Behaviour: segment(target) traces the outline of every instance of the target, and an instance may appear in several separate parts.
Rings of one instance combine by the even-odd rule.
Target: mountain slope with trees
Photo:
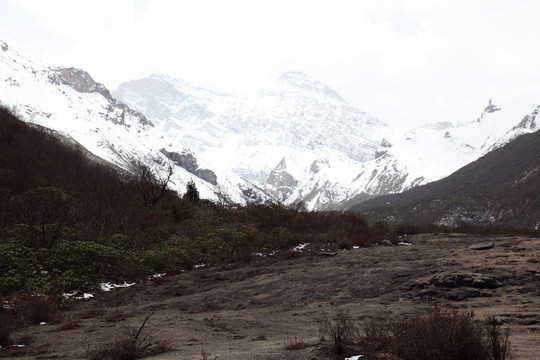
[[[188,269],[198,264],[225,264],[258,261],[280,253],[286,254],[299,243],[334,243],[338,246],[369,245],[392,235],[369,226],[356,213],[309,213],[276,205],[229,206],[201,199],[194,182],[189,182],[183,197],[166,188],[168,177],[143,163],[139,165],[140,170],[134,175],[88,157],[88,153],[80,146],[60,140],[52,131],[20,121],[9,109],[0,108],[0,296],[15,293],[52,293],[95,288],[99,282],[112,281],[120,282],[137,280],[159,272],[173,273]]]
[[[372,222],[383,221],[391,224],[408,223],[434,223],[451,226],[463,222],[480,225],[491,225],[507,227],[538,229],[540,225],[540,130],[530,134],[522,135],[504,146],[491,152],[444,179],[415,188],[400,194],[378,197],[350,207],[353,210],[361,213]]]

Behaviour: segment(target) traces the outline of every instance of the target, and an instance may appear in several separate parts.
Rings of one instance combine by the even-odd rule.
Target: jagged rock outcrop
[[[107,119],[107,120],[120,125],[129,127],[130,125],[125,119],[127,115],[137,118],[140,124],[144,126],[155,126],[143,114],[138,111],[132,109],[123,103],[115,99],[104,85],[95,81],[86,71],[71,67],[58,67],[53,69],[49,76],[49,80],[54,84],[62,84],[70,86],[78,92],[83,93],[100,93],[110,104],[103,109],[107,111],[100,114]]]
[[[540,105],[539,105],[529,114],[525,115],[525,116],[520,123],[513,128],[513,130],[524,129],[536,129],[540,126],[536,123],[536,118],[540,112]]]
[[[287,167],[285,158],[283,158],[275,168],[271,171],[266,180],[264,184],[268,186],[267,188],[277,197],[282,201],[286,199],[291,194],[294,189],[298,184],[298,181],[289,173],[286,170]]]
[[[170,152],[164,149],[162,149],[159,151],[169,159],[179,166],[185,169],[189,172],[213,185],[217,185],[217,176],[212,170],[199,168],[197,160],[193,154],[189,151],[185,151],[181,153],[175,152]]]

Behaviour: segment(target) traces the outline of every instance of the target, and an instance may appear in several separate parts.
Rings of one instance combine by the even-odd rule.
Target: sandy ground
[[[137,284],[131,287],[98,294],[92,300],[78,301],[67,305],[58,323],[20,329],[13,337],[32,339],[25,349],[27,356],[38,359],[84,359],[89,350],[98,348],[132,328],[139,328],[145,317],[153,313],[143,331],[149,331],[153,340],[167,340],[176,351],[155,356],[151,359],[237,360],[242,359],[342,359],[346,356],[334,357],[327,349],[327,343],[320,341],[319,325],[322,314],[332,315],[339,311],[347,311],[359,324],[370,319],[411,315],[434,304],[443,305],[461,311],[473,311],[480,318],[487,314],[494,315],[512,328],[511,340],[516,360],[540,360],[540,239],[532,237],[484,237],[446,234],[413,236],[402,239],[413,245],[385,246],[336,251],[306,250],[301,257],[277,262],[265,261],[239,268],[223,267],[198,269]],[[285,342],[305,341],[313,345],[303,350],[285,350]],[[472,250],[471,245],[492,242],[494,247],[484,250]]]

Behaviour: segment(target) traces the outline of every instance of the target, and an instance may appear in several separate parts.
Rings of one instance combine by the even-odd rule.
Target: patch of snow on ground
[[[305,244],[300,244],[293,248],[292,251],[301,252],[310,244],[308,243],[303,243]]]
[[[253,253],[253,255],[261,257],[273,256],[274,255],[278,252],[274,250],[275,251],[272,251],[268,253],[263,253],[259,252],[257,253]]]
[[[364,356],[362,355],[356,355],[358,356],[354,356],[349,358],[345,358],[345,360],[358,360],[362,357]]]
[[[398,245],[411,246],[412,246],[412,243],[404,242],[402,241],[398,243]]]
[[[109,291],[116,288],[120,288],[129,287],[135,285],[135,282],[131,283],[124,282],[123,284],[113,284],[109,282],[105,283],[102,283],[100,284],[101,290],[105,291]]]
[[[83,293],[82,296],[76,296],[80,294],[80,293],[76,291],[74,292],[69,293],[65,293],[62,295],[66,298],[71,298],[79,300],[80,299],[86,299],[93,298],[94,296],[93,294],[89,293]]]

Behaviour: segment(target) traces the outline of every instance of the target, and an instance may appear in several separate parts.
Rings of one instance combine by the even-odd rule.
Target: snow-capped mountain
[[[436,123],[417,128],[391,128],[370,115],[351,106],[329,87],[299,72],[286,72],[273,88],[251,94],[233,95],[211,90],[163,75],[154,75],[122,84],[114,94],[120,99],[148,116],[154,124],[172,137],[192,148],[215,168],[230,169],[237,174],[264,189],[286,204],[293,204],[301,201],[310,209],[325,209],[342,208],[380,194],[396,193],[442,178],[521,134],[534,131],[538,126],[534,119],[538,110],[534,102],[539,96],[506,101],[492,100],[478,119],[462,123]]]
[[[114,94],[124,102],[146,114],[160,129],[196,151],[199,156],[210,162],[213,168],[230,169],[243,178],[263,188],[285,204],[289,204],[303,199],[291,196],[321,171],[329,166],[337,169],[355,167],[372,159],[381,141],[381,131],[388,126],[372,116],[351,106],[329,87],[298,72],[287,72],[278,81],[274,88],[246,95],[233,95],[205,89],[164,75],[156,75],[122,84]],[[312,209],[322,207],[314,205]]]
[[[465,223],[483,226],[487,225],[520,229],[540,229],[540,130],[530,134],[525,134],[490,152],[443,179],[400,193],[373,198],[353,206],[352,210],[360,212],[366,220],[372,223],[382,221],[392,225],[403,224],[437,224],[445,226],[455,226]],[[524,123],[532,124],[530,115]]]
[[[492,99],[478,119],[453,123],[436,123],[417,128],[397,128],[388,126],[367,113],[351,106],[328,86],[299,72],[286,72],[272,88],[248,94],[230,94],[196,85],[164,75],[155,75],[124,83],[112,94],[83,70],[48,66],[20,55],[0,41],[0,102],[12,107],[27,121],[53,129],[73,139],[101,158],[129,171],[134,161],[148,159],[158,164],[174,164],[173,188],[182,193],[188,180],[193,179],[203,197],[213,200],[227,199],[236,203],[278,201],[287,205],[303,202],[309,210],[340,209],[381,194],[397,193],[444,177],[522,134],[535,131],[539,128],[538,120],[540,93],[518,99],[502,100]]]
[[[102,84],[98,83],[85,71],[73,68],[51,67],[25,57],[13,50],[5,43],[0,41],[0,103],[13,108],[24,121],[49,128],[78,143],[95,155],[128,171],[133,170],[133,164],[138,161],[147,162],[153,167],[162,167],[163,163],[173,165],[172,187],[180,193],[185,192],[185,184],[191,180],[195,182],[202,196],[216,201],[224,199],[238,203],[244,203],[248,200],[258,202],[270,200],[268,196],[251,184],[230,172],[221,172],[208,169],[206,163],[197,158],[192,150],[160,130],[141,113],[116,100]]]

